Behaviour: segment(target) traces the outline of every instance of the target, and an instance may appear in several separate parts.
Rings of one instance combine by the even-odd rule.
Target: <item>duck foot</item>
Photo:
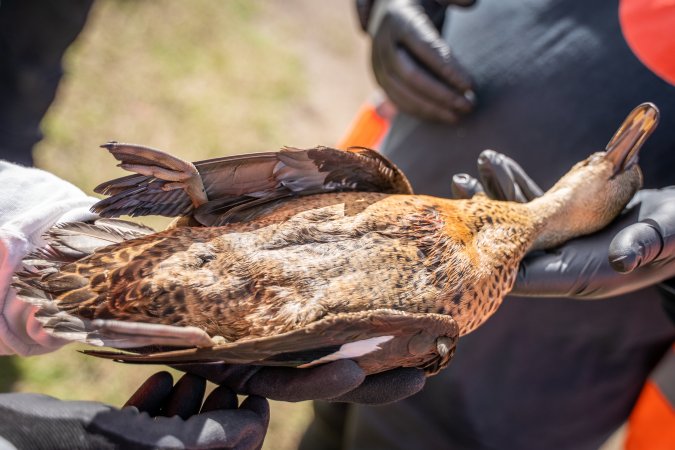
[[[112,141],[100,146],[106,149],[121,163],[117,165],[125,170],[167,181],[162,187],[162,190],[167,191],[182,189],[188,194],[195,208],[207,202],[208,200],[200,174],[193,164],[159,150],[139,145],[120,143]]]

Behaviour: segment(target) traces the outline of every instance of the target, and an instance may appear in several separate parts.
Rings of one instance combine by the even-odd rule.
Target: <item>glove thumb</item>
[[[614,237],[610,244],[608,254],[610,266],[618,272],[625,273],[629,273],[641,266],[647,265],[655,260],[661,253],[663,249],[664,241],[663,237],[658,229],[648,222],[639,222],[623,229]]]
[[[467,199],[472,198],[476,193],[485,192],[480,182],[476,179],[467,174],[461,173],[463,174],[457,174],[453,176],[451,186],[451,191],[454,199]]]

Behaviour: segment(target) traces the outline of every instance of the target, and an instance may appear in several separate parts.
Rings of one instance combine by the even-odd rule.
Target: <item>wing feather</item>
[[[317,358],[333,352],[342,345],[378,337],[387,337],[376,351],[353,358],[368,373],[375,373],[399,367],[419,367],[432,374],[446,366],[452,357],[458,337],[458,326],[450,316],[435,314],[417,314],[385,309],[332,315],[299,329],[278,335],[220,344],[207,348],[194,348],[153,353],[122,353],[115,351],[86,350],[87,354],[126,362],[166,364],[225,361],[229,363],[246,364],[297,366],[319,362]]]
[[[208,200],[206,204],[200,206],[195,216],[200,223],[209,226],[235,222],[248,215],[243,213],[289,197],[329,192],[354,191],[411,194],[412,189],[405,175],[392,163],[376,151],[363,148],[351,148],[345,151],[324,147],[301,149],[286,147],[277,152],[256,153],[224,157],[195,162],[195,166],[202,180]],[[94,191],[110,196],[94,205],[93,210],[105,217],[113,217],[125,214],[133,216],[152,215],[177,216],[196,213],[188,194],[183,189],[165,190],[166,181],[155,177],[136,174],[102,183]],[[133,147],[125,143],[107,147],[122,164],[159,164],[146,155],[155,150],[141,147],[144,156],[133,154]]]

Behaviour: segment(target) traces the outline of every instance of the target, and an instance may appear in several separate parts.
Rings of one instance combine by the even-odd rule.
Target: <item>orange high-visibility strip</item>
[[[636,56],[653,72],[669,83],[675,85],[675,0],[621,0],[619,6],[619,17],[622,32],[629,46]]]
[[[675,410],[668,400],[661,392],[654,382],[648,381],[644,387],[628,421],[628,432],[625,444],[625,450],[675,450]]]
[[[664,354],[661,360],[654,369],[644,387],[629,418],[625,443],[625,450],[675,450],[675,344],[669,351]]]
[[[369,102],[363,105],[358,112],[354,122],[346,134],[336,147],[343,149],[355,146],[359,147],[376,148],[381,141],[388,130],[389,126],[389,121],[379,115],[375,106]]]

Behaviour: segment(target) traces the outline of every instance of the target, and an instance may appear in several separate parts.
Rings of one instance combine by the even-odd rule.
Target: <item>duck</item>
[[[283,148],[279,151],[230,156],[191,163],[154,148],[112,141],[103,145],[131,175],[102,183],[94,191],[108,196],[91,208],[102,217],[94,223],[71,223],[54,226],[46,236],[47,246],[28,256],[13,283],[20,297],[38,308],[36,316],[48,332],[59,338],[110,348],[87,350],[87,354],[124,362],[170,364],[223,361],[236,364],[277,365],[304,368],[346,358],[354,360],[368,375],[400,367],[418,367],[431,376],[449,364],[460,338],[480,327],[498,308],[514,284],[520,261],[528,252],[556,247],[568,240],[600,230],[612,221],[642,185],[637,153],[658,124],[658,107],[646,102],[632,110],[603,150],[578,163],[542,196],[527,203],[493,200],[482,194],[460,200],[415,194],[404,173],[380,153],[363,147],[340,150],[324,147],[308,149]],[[177,218],[167,229],[159,232],[117,217],[122,215],[136,216],[159,215]]]

